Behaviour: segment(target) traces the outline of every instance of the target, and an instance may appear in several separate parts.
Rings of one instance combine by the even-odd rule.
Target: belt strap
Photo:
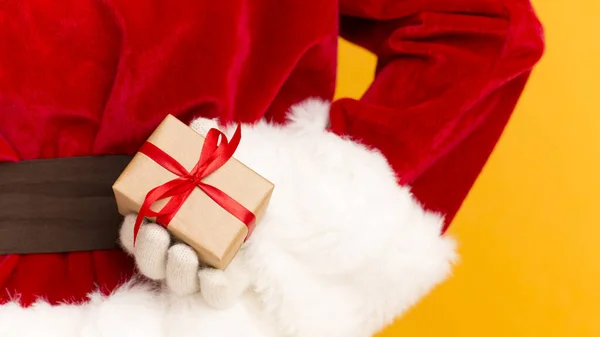
[[[121,218],[117,211],[112,185],[131,160],[131,156],[114,155],[114,156],[79,157],[35,160],[0,164],[0,254],[15,254],[48,253],[112,249],[117,248],[118,230]]]

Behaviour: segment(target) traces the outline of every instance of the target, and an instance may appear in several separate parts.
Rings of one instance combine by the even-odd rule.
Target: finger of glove
[[[137,217],[136,213],[125,216],[119,232],[119,242],[121,246],[128,254],[133,255],[134,253],[134,242],[133,238],[134,234],[134,227]],[[141,226],[143,226],[148,222],[144,219]]]
[[[200,290],[204,298],[209,305],[218,309],[225,309],[235,304],[241,295],[248,287],[250,283],[249,276],[245,268],[242,255],[239,253],[225,270],[220,270],[212,268],[206,268],[202,269],[197,273],[200,281]]]
[[[166,283],[170,290],[174,293],[182,295],[191,294],[199,291],[200,287],[197,275],[199,267],[199,262],[197,254],[192,248],[185,244],[175,244],[168,250],[166,270]]]
[[[161,280],[165,278],[167,256],[167,252],[170,244],[170,234],[162,226],[153,223],[144,225],[140,228],[134,249],[134,255],[137,267],[142,274],[153,280]]]

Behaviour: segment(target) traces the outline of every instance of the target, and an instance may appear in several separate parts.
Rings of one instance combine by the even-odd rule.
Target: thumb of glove
[[[250,276],[245,266],[244,253],[242,249],[236,256],[225,270],[221,270],[210,268],[201,269],[198,274],[200,283],[200,290],[202,295],[208,304],[214,308],[219,309],[225,309],[235,304],[241,296],[248,288],[250,284]]]

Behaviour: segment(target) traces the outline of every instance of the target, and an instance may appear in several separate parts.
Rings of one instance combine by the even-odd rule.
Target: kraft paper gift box
[[[166,227],[171,234],[194,249],[203,263],[218,269],[225,269],[239,250],[249,232],[249,228],[241,221],[219,205],[196,186]],[[219,189],[255,215],[255,224],[259,223],[268,204],[274,188],[273,184],[233,157],[226,163],[201,181]],[[138,152],[114,184],[113,188],[119,213],[123,215],[138,213],[149,191],[178,177],[142,152]],[[198,163],[205,138],[174,117],[169,115],[165,119],[147,140],[173,158],[189,171]],[[158,211],[167,203],[168,199],[158,201],[150,208],[154,211]]]

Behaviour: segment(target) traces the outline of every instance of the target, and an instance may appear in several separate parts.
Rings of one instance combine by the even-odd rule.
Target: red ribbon
[[[220,206],[245,224],[248,228],[248,238],[254,227],[255,215],[235,200],[217,188],[202,182],[201,180],[223,166],[233,155],[241,139],[241,130],[239,124],[230,142],[221,131],[214,128],[210,129],[205,139],[199,160],[190,173],[177,161],[152,143],[146,142],[139,151],[166,169],[179,177],[174,179],[149,191],[139,212],[134,227],[134,245],[142,222],[145,217],[156,217],[158,223],[166,227],[176,214],[197,186]],[[171,198],[160,211],[154,211],[149,208],[156,202],[167,198]]]

